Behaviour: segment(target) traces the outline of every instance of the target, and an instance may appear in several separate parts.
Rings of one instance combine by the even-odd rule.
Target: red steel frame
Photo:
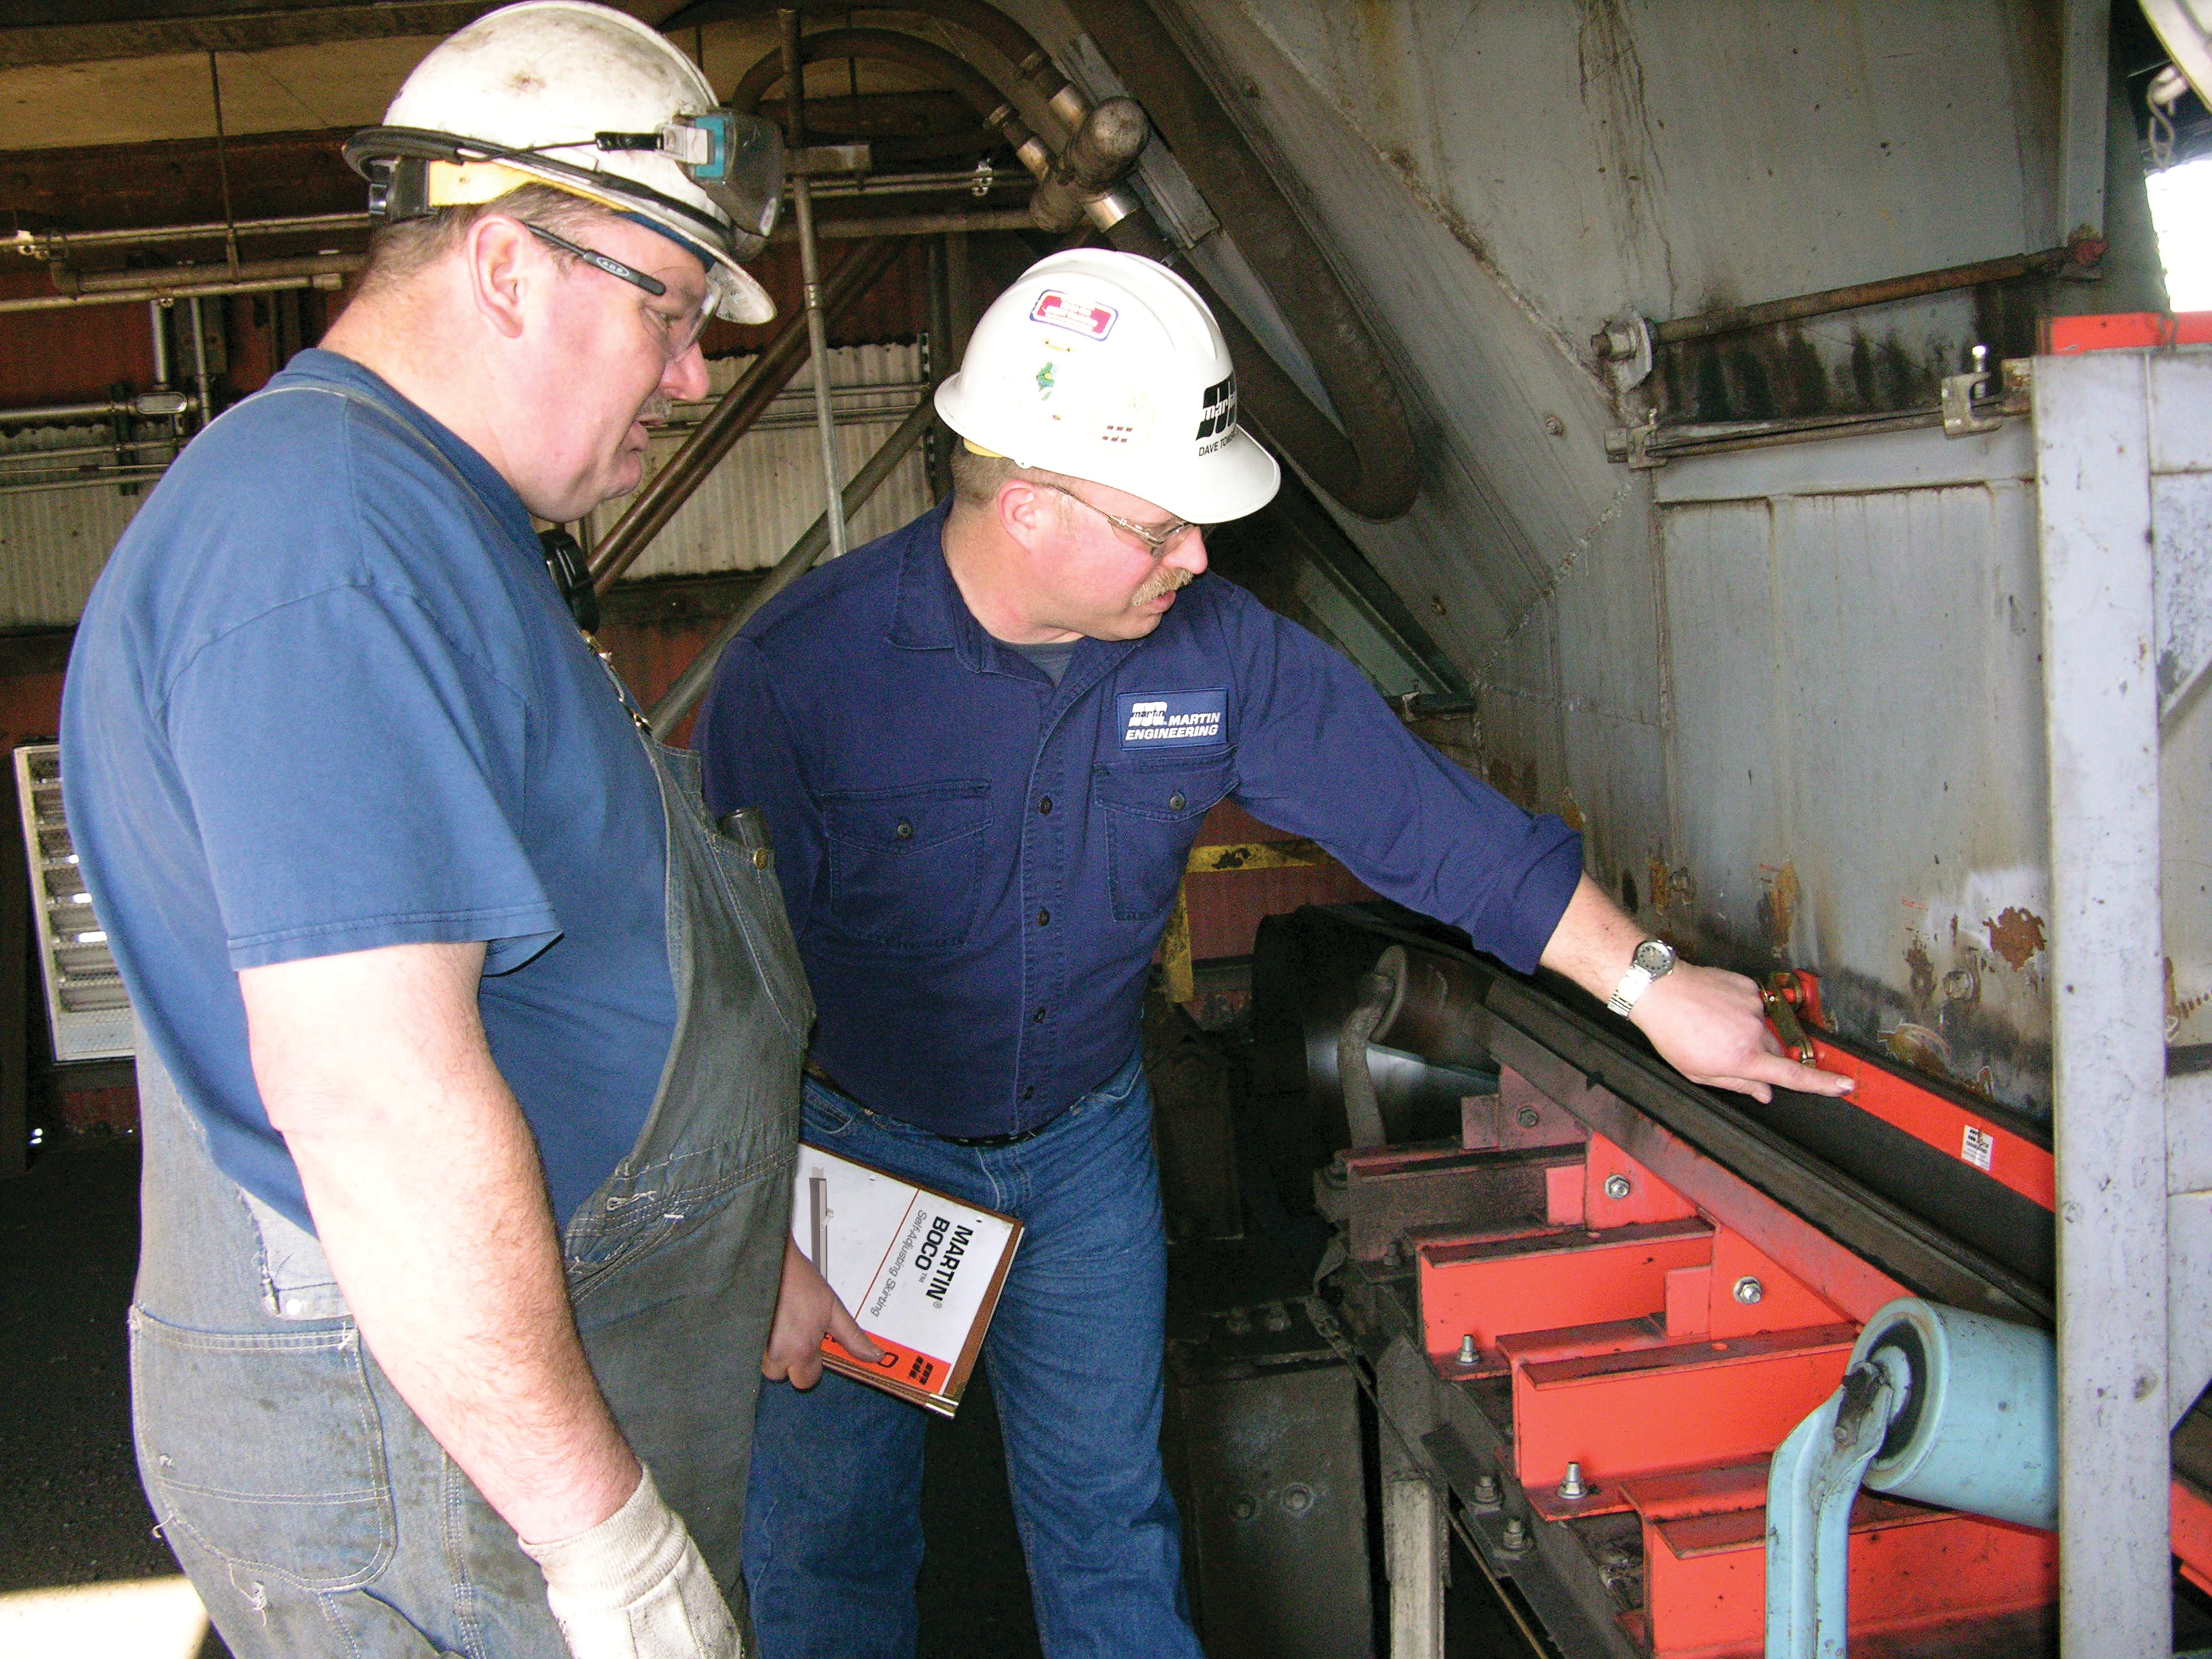
[[[1837,1386],[1863,1319],[1902,1289],[1655,1122],[1632,1134],[1640,1157],[1593,1133],[1580,1164],[1548,1170],[1545,1218],[1448,1236],[1430,1232],[1413,1243],[1425,1347],[1440,1377],[1511,1376],[1514,1469],[1533,1508],[1547,1520],[1636,1510],[1645,1534],[1645,1606],[1638,1634],[1665,1659],[1757,1652],[1763,1619],[1765,1457]],[[2056,1605],[2055,1536],[1867,1496],[1853,1513],[1852,1635],[1996,1615],[2030,1616]],[[1853,1104],[2048,1208],[2053,1203],[2051,1152],[2008,1126],[1808,1032],[1818,1064],[1857,1079]],[[2212,1498],[2175,1483],[2173,1543],[2191,1582],[2212,1590]],[[1818,982],[1796,975],[1781,994],[1818,1028]],[[1559,1495],[1571,1461],[1585,1490],[1577,1498]],[[1467,1337],[1474,1338],[1475,1364],[1459,1364]]]

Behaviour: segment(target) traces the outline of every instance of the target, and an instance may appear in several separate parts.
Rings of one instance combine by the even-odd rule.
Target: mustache
[[[1194,579],[1194,572],[1176,567],[1161,566],[1141,586],[1134,596],[1133,603],[1140,605],[1184,587]]]
[[[636,422],[650,427],[665,424],[672,413],[672,400],[665,395],[656,392],[641,408],[635,417]]]

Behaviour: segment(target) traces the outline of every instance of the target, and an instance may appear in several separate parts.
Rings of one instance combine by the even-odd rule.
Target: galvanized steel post
[[[2062,1646],[2068,1654],[2158,1655],[2171,1653],[2166,1167],[2159,744],[2146,353],[2100,352],[2036,360],[2033,374],[2053,906],[2051,949],[2058,1284],[2057,1336]]]
[[[795,8],[779,12],[782,30],[788,141],[793,161],[792,182],[801,257],[805,305],[814,385],[830,556],[840,558],[848,550],[847,526],[842,506],[821,294],[817,246],[811,207],[811,184],[804,166],[804,58],[800,48],[800,12]]]

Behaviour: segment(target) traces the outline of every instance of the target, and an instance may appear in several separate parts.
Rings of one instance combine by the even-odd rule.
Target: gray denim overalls
[[[144,1154],[143,1251],[130,1331],[138,1462],[162,1530],[239,1659],[330,1653],[373,1659],[453,1653],[512,1659],[565,1655],[538,1574],[499,1518],[398,1397],[364,1348],[317,1241],[218,1171],[195,1119],[141,1031],[138,1067]],[[636,1146],[568,1224],[563,1242],[571,1299],[589,1361],[622,1431],[689,1527],[749,1637],[739,1547],[760,1364],[781,1269],[799,1115],[799,1067],[813,1009],[769,860],[718,831],[703,811],[695,757],[663,748],[640,730],[662,794],[666,827],[666,945],[678,1018],[657,1092]]]

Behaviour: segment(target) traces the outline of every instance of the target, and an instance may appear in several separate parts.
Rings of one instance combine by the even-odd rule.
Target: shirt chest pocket
[[[1144,921],[1161,919],[1173,902],[1192,847],[1206,812],[1230,792],[1235,775],[1232,756],[1217,753],[1202,762],[1179,765],[1095,769],[1093,794],[1103,817],[1112,913],[1117,921]]]
[[[915,949],[941,947],[963,943],[972,929],[981,890],[989,783],[970,779],[898,788],[827,794],[820,799],[827,854],[830,916],[840,933],[871,943]]]

